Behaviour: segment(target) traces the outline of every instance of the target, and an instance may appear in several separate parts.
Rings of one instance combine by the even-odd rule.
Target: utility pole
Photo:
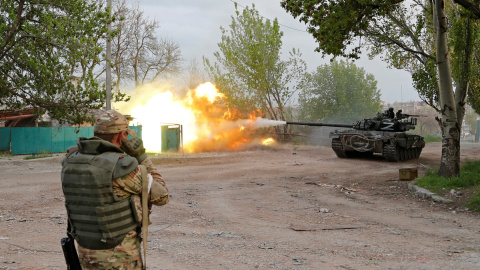
[[[111,40],[110,36],[111,30],[111,22],[109,22],[107,27],[108,31],[107,34],[106,55],[106,110],[110,110],[111,108],[111,91],[112,87],[111,70]],[[112,2],[111,0],[107,0],[107,7],[109,10],[110,18],[112,14],[111,9],[112,11]]]

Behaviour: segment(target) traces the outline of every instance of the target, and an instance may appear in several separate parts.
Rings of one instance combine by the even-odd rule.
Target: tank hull
[[[423,137],[418,135],[410,134],[403,132],[369,131],[358,130],[354,129],[343,129],[330,132],[329,138],[332,138],[332,148],[338,157],[342,158],[359,157],[369,156],[375,153],[380,154],[388,161],[393,162],[415,159],[419,157],[425,145]]]

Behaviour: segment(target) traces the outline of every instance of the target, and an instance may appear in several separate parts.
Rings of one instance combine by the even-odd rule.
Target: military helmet
[[[124,115],[115,110],[108,110],[101,113],[96,119],[94,127],[94,133],[105,134],[114,134],[119,133],[126,130],[128,134],[136,138],[136,134],[133,130],[129,129],[129,121],[133,119],[128,115]]]

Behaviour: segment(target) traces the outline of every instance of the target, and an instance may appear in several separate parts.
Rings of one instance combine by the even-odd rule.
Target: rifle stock
[[[61,244],[64,255],[66,261],[67,267],[68,270],[82,270],[77,253],[74,242],[74,238],[69,235],[70,236],[61,239]]]

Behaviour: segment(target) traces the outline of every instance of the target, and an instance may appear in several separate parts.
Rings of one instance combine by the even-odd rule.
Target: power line
[[[279,23],[279,25],[290,29],[302,32],[304,32],[308,33],[307,31],[295,28]],[[246,7],[242,5],[235,1],[231,0],[229,0],[233,3],[245,9]],[[267,20],[273,21],[271,19],[267,18],[266,17],[261,15],[260,13],[259,16]]]

